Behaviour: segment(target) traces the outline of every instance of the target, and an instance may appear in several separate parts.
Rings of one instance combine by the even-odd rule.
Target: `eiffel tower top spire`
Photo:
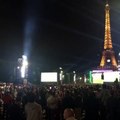
[[[106,4],[108,4],[108,0],[106,0]]]
[[[109,4],[108,0],[106,0],[106,7],[108,7],[110,11],[109,5]]]
[[[104,49],[112,49],[113,48],[112,43],[111,34],[110,21],[110,11],[109,13],[110,9],[109,4],[108,5],[108,0],[106,0],[105,13],[105,32],[104,45]]]

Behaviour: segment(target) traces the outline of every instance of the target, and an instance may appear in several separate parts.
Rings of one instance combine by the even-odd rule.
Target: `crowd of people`
[[[50,86],[49,85],[38,87],[39,86],[35,86],[17,87],[13,86],[8,89],[0,89],[0,107],[4,109],[1,110],[0,116],[1,114],[1,119],[6,120],[120,120],[120,88],[118,84],[116,85],[108,85],[104,84],[102,85],[68,85],[54,86],[56,85]]]

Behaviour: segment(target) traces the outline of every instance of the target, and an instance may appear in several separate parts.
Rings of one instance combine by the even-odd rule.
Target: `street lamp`
[[[60,83],[62,84],[63,78],[64,77],[62,67],[59,67],[60,71],[59,76]]]
[[[62,67],[59,67],[60,70],[62,70]]]
[[[73,71],[73,80],[75,84],[76,82],[76,73],[77,72]]]
[[[63,71],[61,67],[60,68],[60,75],[59,73],[60,81],[61,81],[63,77]]]

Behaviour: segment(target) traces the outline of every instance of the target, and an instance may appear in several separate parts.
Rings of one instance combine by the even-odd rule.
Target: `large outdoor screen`
[[[117,78],[119,81],[120,73],[119,71],[109,71],[111,70],[107,71],[107,70],[102,71],[96,70],[98,71],[93,71],[92,75],[93,81],[93,83],[97,83],[102,84],[105,82],[114,82]],[[104,75],[104,79],[102,79],[102,73]]]
[[[57,72],[42,72],[41,75],[41,82],[57,82]]]
[[[119,81],[119,72],[117,71],[115,72],[105,72],[104,75],[104,82],[114,82],[117,78]]]

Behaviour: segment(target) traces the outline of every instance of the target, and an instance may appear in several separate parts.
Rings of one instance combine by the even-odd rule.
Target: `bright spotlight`
[[[22,57],[22,61],[21,72],[21,77],[24,78],[26,77],[28,67],[28,63],[27,56],[23,55]]]
[[[108,64],[111,60],[109,59],[107,60]]]
[[[21,68],[21,77],[24,78],[25,78],[25,67],[23,65]]]

